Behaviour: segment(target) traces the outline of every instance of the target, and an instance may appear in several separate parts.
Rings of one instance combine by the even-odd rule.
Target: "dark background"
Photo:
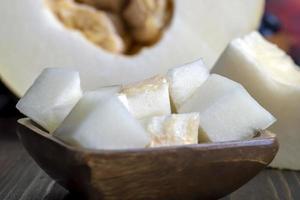
[[[259,30],[267,39],[275,43],[291,55],[297,64],[300,65],[300,0],[266,0],[267,4],[265,14],[263,18],[261,26]],[[11,93],[0,81],[0,118],[20,117],[21,115],[15,108],[18,98]]]

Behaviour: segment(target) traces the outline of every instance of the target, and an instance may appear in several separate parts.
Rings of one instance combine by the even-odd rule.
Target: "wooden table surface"
[[[34,161],[30,157],[19,142],[15,132],[16,119],[12,118],[8,119],[0,119],[0,200],[72,200],[77,199],[56,183],[40,169]],[[223,200],[241,200],[271,200],[275,199],[282,200],[288,199],[295,200],[300,200],[300,172],[290,171],[283,171],[271,169],[266,169],[244,186],[232,194],[222,199]]]

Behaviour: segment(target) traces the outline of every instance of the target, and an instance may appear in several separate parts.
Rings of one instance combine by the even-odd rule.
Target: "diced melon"
[[[200,116],[199,141],[202,142],[217,142],[238,140],[242,140],[252,138],[258,130],[265,129],[275,122],[275,118],[251,97],[245,89],[239,84],[224,77],[213,74],[208,79],[200,88],[198,88],[194,95],[183,104],[179,111],[180,113],[195,112],[199,112]]]
[[[119,88],[111,87],[85,93],[84,95],[69,115],[58,129],[54,132],[54,136],[69,144],[76,146],[93,149],[118,149],[141,148],[147,146],[150,141],[148,134],[142,126],[128,111],[120,101],[116,93]]]
[[[82,91],[80,85],[80,81],[79,72],[68,69],[58,68],[48,68],[43,71],[23,97],[21,98],[16,107],[22,113],[30,118],[42,127],[51,133],[56,129],[68,114],[81,97],[82,95]]]
[[[155,76],[155,77],[136,83],[129,85],[125,86],[122,90],[120,96],[121,100],[135,118],[140,119],[148,117],[162,115],[166,115],[171,114],[171,110],[169,94],[169,87],[168,82],[165,77],[159,76]]]
[[[197,61],[178,67],[172,69],[168,71],[167,77],[169,82],[170,94],[171,100],[174,107],[174,110],[178,110],[182,103],[188,99],[195,91],[195,90],[203,84],[207,79],[209,75],[209,71],[207,67],[205,65],[202,60],[197,60]]]
[[[154,117],[150,119],[145,122],[147,131],[150,135],[151,140],[150,147],[169,146],[174,145],[197,144],[198,142],[199,113],[191,113],[189,114],[175,114],[164,116],[160,116]]]

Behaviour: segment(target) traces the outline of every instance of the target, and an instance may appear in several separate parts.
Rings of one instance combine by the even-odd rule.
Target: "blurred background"
[[[297,64],[300,65],[300,0],[266,0],[267,5],[264,16],[262,20],[261,25],[259,30],[266,38],[279,46],[292,56],[292,57]],[[15,105],[18,99],[2,84],[0,79],[0,118],[4,118],[19,117],[20,115],[16,109],[15,110]]]

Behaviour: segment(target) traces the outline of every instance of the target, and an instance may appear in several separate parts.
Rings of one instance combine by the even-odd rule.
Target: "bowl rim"
[[[29,118],[25,117],[26,118],[21,118],[17,120],[18,126],[20,127],[29,129],[31,133],[33,132],[44,138],[45,138],[71,151],[83,153],[105,154],[126,153],[139,153],[144,152],[144,153],[171,151],[189,149],[195,149],[212,150],[230,148],[237,148],[251,146],[256,146],[275,145],[275,148],[278,148],[278,142],[277,138],[275,134],[267,130],[256,130],[257,134],[252,139],[232,141],[221,142],[207,143],[180,145],[167,146],[150,148],[143,148],[121,149],[95,149],[80,147],[73,146],[68,144],[53,136],[44,130],[39,127]]]

